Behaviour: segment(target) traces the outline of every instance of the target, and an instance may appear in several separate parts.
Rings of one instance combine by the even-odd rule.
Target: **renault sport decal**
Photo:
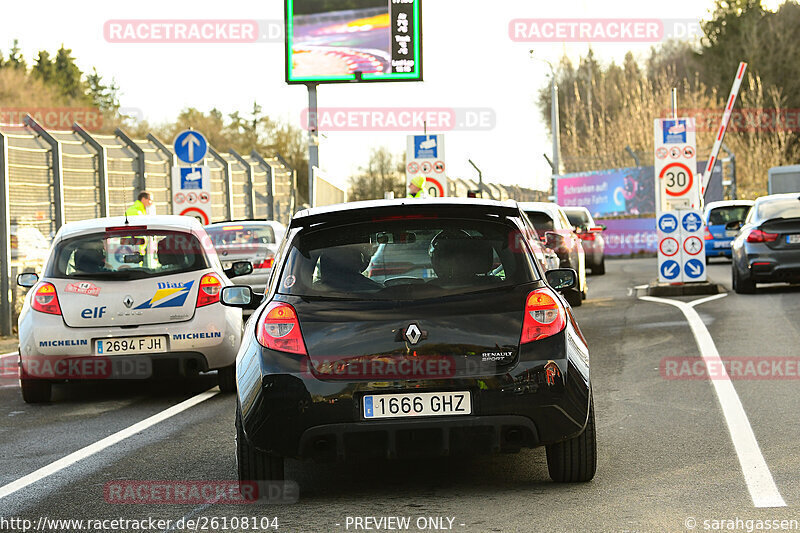
[[[134,308],[137,309],[164,308],[183,306],[194,282],[190,281],[182,283],[166,282],[161,282],[157,284],[157,289],[151,299]]]

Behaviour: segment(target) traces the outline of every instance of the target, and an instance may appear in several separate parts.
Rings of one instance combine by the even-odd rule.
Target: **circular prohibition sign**
[[[673,162],[668,164],[664,167],[659,175],[659,179],[664,179],[666,175],[668,181],[665,185],[665,193],[674,197],[682,196],[688,192],[691,188],[693,183],[693,172],[685,164],[678,162]]]
[[[195,207],[189,207],[178,214],[184,216],[191,216],[198,219],[201,223],[205,225],[209,224],[209,218],[205,211],[199,208]]]
[[[664,256],[671,257],[675,255],[680,250],[680,246],[678,242],[675,238],[669,237],[665,237],[659,245],[659,249]]]

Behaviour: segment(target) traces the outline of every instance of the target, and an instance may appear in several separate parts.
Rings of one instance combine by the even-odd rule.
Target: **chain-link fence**
[[[11,335],[13,319],[21,305],[22,292],[18,291],[15,281],[16,274],[27,271],[39,271],[46,256],[50,240],[64,223],[97,217],[121,215],[134,201],[141,190],[150,191],[157,214],[172,214],[171,174],[176,158],[170,147],[150,133],[143,139],[133,139],[119,129],[112,135],[93,134],[75,123],[71,131],[48,131],[29,116],[23,125],[0,125],[0,261],[3,270],[0,274],[0,335]],[[294,210],[295,174],[280,155],[220,153],[211,147],[203,163],[209,167],[211,184],[211,221],[250,219],[268,219],[287,224]]]

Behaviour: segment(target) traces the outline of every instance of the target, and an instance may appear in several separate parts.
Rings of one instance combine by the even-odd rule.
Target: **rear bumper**
[[[151,361],[191,359],[201,361],[202,370],[218,369],[234,363],[238,346],[241,341],[241,310],[214,304],[196,310],[192,319],[184,322],[168,324],[152,324],[129,328],[121,327],[102,327],[74,328],[67,326],[61,316],[46,314],[31,310],[27,304],[19,320],[19,335],[21,360],[24,366],[27,359],[44,358],[65,359],[74,358],[103,357],[95,353],[95,341],[99,339],[151,336],[162,337],[166,343],[166,352],[146,355]],[[112,359],[129,355],[137,356],[143,353],[107,356]],[[159,363],[153,366],[154,370],[159,369]]]
[[[762,244],[747,246],[746,262],[749,268],[752,281],[757,282],[783,282],[800,283],[800,249],[788,250],[773,250]]]
[[[533,447],[563,441],[583,432],[588,414],[590,390],[587,351],[579,338],[571,332],[527,345],[543,358],[532,358],[533,352],[522,353],[519,361],[500,374],[491,376],[380,382],[356,381],[323,381],[306,372],[295,372],[300,363],[297,358],[262,348],[255,343],[243,348],[237,361],[237,385],[245,433],[251,444],[266,451],[287,457],[339,460],[347,457],[367,455],[385,457],[428,456],[465,453],[514,452],[523,447]],[[365,420],[363,416],[362,399],[368,393],[470,391],[472,415]],[[550,362],[558,365],[560,377],[547,381],[545,368]]]

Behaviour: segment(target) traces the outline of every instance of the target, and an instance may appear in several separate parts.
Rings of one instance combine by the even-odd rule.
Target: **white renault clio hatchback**
[[[141,378],[151,375],[189,375],[218,369],[220,389],[227,392],[235,388],[234,364],[243,329],[241,310],[220,305],[219,298],[221,288],[230,284],[229,277],[251,273],[252,264],[238,261],[227,271],[223,269],[211,241],[200,223],[195,218],[176,216],[138,216],[95,219],[66,224],[57,232],[42,274],[19,274],[18,283],[29,288],[18,323],[21,390],[26,403],[50,401],[52,382],[82,379]]]

